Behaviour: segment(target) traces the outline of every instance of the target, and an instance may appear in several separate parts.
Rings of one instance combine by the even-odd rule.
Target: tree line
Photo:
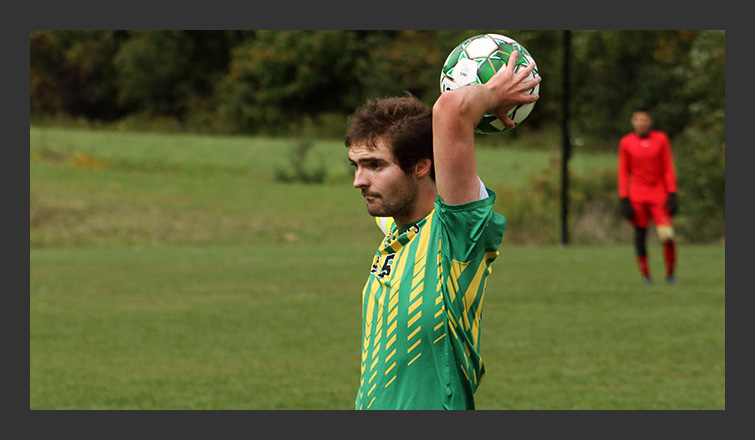
[[[342,137],[347,116],[367,99],[412,93],[430,106],[438,96],[440,68],[449,52],[465,38],[490,31],[510,36],[525,46],[535,59],[542,77],[541,98],[525,124],[506,135],[515,137],[557,131],[562,118],[564,31],[554,30],[132,30],[30,30],[30,120],[61,116],[105,124],[121,121],[160,121],[186,131],[217,134],[301,135],[303,131],[325,137]],[[575,149],[615,152],[619,137],[631,129],[628,123],[632,108],[644,105],[652,110],[658,127],[671,135],[679,171],[693,181],[679,183],[701,200],[706,215],[723,216],[725,177],[725,32],[721,30],[570,30],[569,89],[569,125]]]
[[[210,31],[47,30],[30,32],[31,116],[61,114],[93,120],[112,121],[135,115],[171,118],[190,130],[219,133],[287,132],[307,122],[345,117],[367,98],[412,93],[430,105],[439,94],[438,80],[441,65],[452,48],[467,37],[486,32],[499,32],[518,40],[532,53],[543,76],[542,97],[524,129],[538,130],[559,123],[562,82],[562,31],[410,30],[377,31],[340,30]],[[574,132],[593,141],[597,148],[615,148],[614,138],[627,130],[627,116],[635,105],[649,106],[672,137],[680,134],[705,112],[723,111],[724,63],[724,31],[573,31],[570,67],[570,117]]]

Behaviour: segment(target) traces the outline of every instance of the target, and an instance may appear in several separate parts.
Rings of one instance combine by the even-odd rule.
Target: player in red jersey
[[[672,217],[678,212],[677,191],[677,184],[670,143],[667,135],[660,131],[652,129],[653,120],[647,108],[638,108],[632,113],[631,124],[634,131],[621,139],[619,144],[618,165],[618,188],[622,213],[634,226],[634,241],[639,269],[646,284],[651,282],[646,245],[646,234],[650,219],[655,224],[658,237],[662,244],[666,273],[666,281],[673,283],[677,281],[674,274],[676,258],[676,251]]]

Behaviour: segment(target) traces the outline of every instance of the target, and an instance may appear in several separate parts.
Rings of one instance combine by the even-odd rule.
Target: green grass
[[[295,140],[267,138],[193,136],[30,127],[30,244],[35,247],[123,245],[140,246],[299,242],[326,241],[332,230],[343,231],[342,238],[362,237],[373,231],[369,222],[354,221],[365,216],[363,200],[351,185],[352,173],[346,158],[346,148],[338,141],[316,141],[312,153],[311,162],[326,164],[328,176],[326,185],[281,184],[274,181],[274,170],[288,165],[288,150]],[[546,150],[480,148],[478,152],[479,173],[490,188],[518,188],[527,183],[528,175],[540,172],[555,157]],[[574,172],[584,173],[613,166],[614,157],[584,154],[571,162]],[[501,210],[506,202],[502,197],[497,201]],[[328,230],[319,226],[327,219]]]
[[[653,271],[658,279],[651,285],[641,284],[633,259],[633,249],[627,245],[610,246],[550,247],[520,247],[504,249],[488,285],[484,318],[484,355],[489,366],[487,376],[477,396],[480,407],[507,409],[725,409],[725,248],[721,246],[681,246],[679,250],[679,285],[668,285],[662,281],[663,267],[659,245],[649,249]]]
[[[32,409],[301,409],[346,408],[352,403],[359,362],[359,293],[362,252],[328,254],[318,247],[294,246],[272,246],[261,248],[226,247],[88,250],[31,250],[30,353],[30,400]]]
[[[372,247],[347,244],[336,249],[314,245],[288,244],[261,246],[217,246],[144,249],[31,249],[30,262],[30,405],[31,409],[352,409],[359,374],[360,292]],[[630,246],[585,247],[504,247],[491,277],[485,299],[482,344],[487,373],[477,394],[478,409],[725,409],[724,246],[681,246],[678,285],[642,285],[633,264]]]
[[[329,165],[326,185],[275,184],[272,170],[285,164],[289,140],[102,132],[31,127],[30,139],[30,409],[352,409],[359,380],[360,292],[380,233],[367,215],[359,193],[351,187],[344,146],[335,141],[318,141],[314,153]],[[487,373],[476,396],[479,409],[725,409],[725,246],[679,246],[679,285],[640,284],[631,245],[510,247],[505,240],[486,292],[482,344]],[[484,149],[479,151],[481,176],[493,186],[521,186],[529,173],[548,163],[548,150]],[[613,158],[584,156],[580,165],[584,171],[612,166]],[[651,241],[649,248],[653,273],[662,274],[659,244]]]
[[[206,176],[231,175],[269,182],[273,180],[274,168],[288,165],[288,148],[297,141],[293,139],[260,137],[225,137],[179,134],[161,134],[31,126],[30,131],[30,145],[32,161],[57,159],[61,161],[71,160],[78,154],[90,155],[107,169],[157,171],[167,174],[184,174],[194,176]],[[515,143],[505,148],[481,147],[477,152],[479,173],[488,185],[515,187],[522,185],[530,173],[539,171],[551,161],[560,161],[558,146],[544,145],[537,149],[522,148]],[[343,142],[334,140],[316,140],[310,161],[325,164],[331,182],[341,183],[350,182],[351,172]],[[573,154],[568,165],[573,172],[583,174],[588,172],[617,166],[615,154]]]

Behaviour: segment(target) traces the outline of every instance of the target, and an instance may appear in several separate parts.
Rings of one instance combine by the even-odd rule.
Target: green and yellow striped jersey
[[[386,234],[374,257],[370,272],[362,293],[363,316],[362,335],[361,377],[356,399],[356,409],[474,409],[474,393],[486,371],[480,355],[480,345],[482,306],[487,277],[491,272],[491,263],[496,259],[505,228],[505,217],[492,211],[496,194],[488,189],[489,197],[462,205],[447,205],[438,197],[433,211],[424,219],[397,230],[391,219],[377,218]]]

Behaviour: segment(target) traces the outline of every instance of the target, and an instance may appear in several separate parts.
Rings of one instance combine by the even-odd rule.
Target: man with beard
[[[353,114],[345,142],[355,173],[353,184],[365,198],[367,209],[385,234],[374,257],[362,295],[362,339],[361,378],[355,404],[356,409],[474,409],[474,394],[486,371],[480,353],[482,306],[487,277],[496,258],[505,228],[505,217],[492,211],[497,194],[484,186],[477,173],[473,130],[484,114],[493,113],[508,127],[515,126],[506,113],[515,106],[537,100],[539,96],[527,94],[542,78],[526,81],[534,65],[514,71],[516,52],[511,54],[509,63],[486,83],[467,86],[442,93],[431,110],[411,95],[370,101]]]

